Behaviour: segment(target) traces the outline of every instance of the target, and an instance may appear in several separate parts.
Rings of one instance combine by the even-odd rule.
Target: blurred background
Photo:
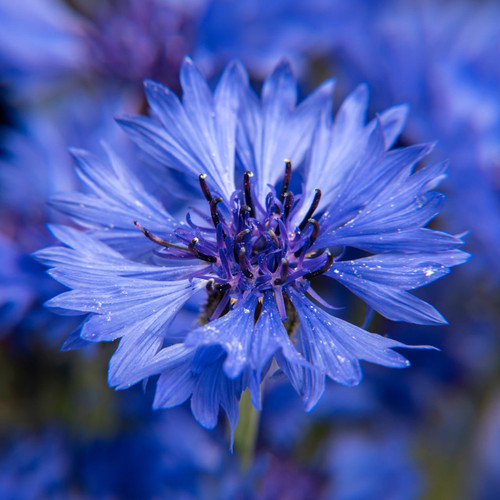
[[[495,0],[303,0],[0,0],[0,498],[10,499],[198,499],[493,499],[500,498],[500,264],[500,3]],[[143,78],[152,78],[179,92],[178,69],[184,55],[190,54],[212,82],[227,62],[236,56],[247,66],[256,89],[282,56],[292,60],[303,96],[328,77],[336,77],[336,105],[362,81],[371,88],[371,117],[393,104],[410,103],[410,116],[399,145],[438,141],[433,160],[449,160],[448,177],[441,186],[448,198],[444,212],[432,223],[434,227],[465,236],[465,249],[474,255],[469,263],[417,294],[433,303],[450,322],[446,327],[423,327],[390,322],[375,314],[369,328],[406,343],[436,345],[441,351],[407,352],[413,367],[400,371],[364,364],[364,380],[358,388],[346,388],[331,383],[317,408],[307,415],[298,396],[277,376],[267,382],[254,463],[245,469],[229,451],[224,418],[214,431],[206,431],[195,422],[188,407],[151,412],[152,391],[149,386],[115,392],[107,386],[107,361],[114,347],[71,342],[59,353],[60,346],[79,323],[75,318],[54,316],[42,303],[63,290],[29,254],[53,243],[45,224],[65,221],[45,201],[55,193],[79,188],[67,147],[74,146],[100,153],[102,138],[125,154],[137,154],[113,120],[118,114],[147,112],[142,87]],[[326,290],[338,304],[347,302],[351,322],[363,323],[363,307],[336,289]],[[184,200],[169,200],[171,211]]]

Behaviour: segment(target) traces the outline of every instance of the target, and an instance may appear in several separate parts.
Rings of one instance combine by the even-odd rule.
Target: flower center
[[[206,174],[199,175],[200,188],[209,206],[210,216],[205,218],[209,225],[197,225],[192,220],[189,213],[186,218],[189,228],[178,229],[175,234],[187,247],[173,244],[161,239],[135,223],[147,237],[158,244],[169,248],[171,253],[187,254],[208,264],[200,277],[208,279],[207,289],[210,294],[216,294],[220,299],[209,320],[214,320],[222,314],[232,300],[240,300],[251,293],[258,294],[267,290],[273,290],[282,320],[286,322],[287,316],[283,289],[292,285],[302,288],[307,288],[311,279],[324,273],[330,268],[334,260],[333,255],[326,249],[310,251],[321,231],[320,223],[312,218],[320,202],[321,191],[316,188],[313,200],[305,216],[299,224],[294,223],[295,216],[302,207],[302,195],[295,196],[289,189],[292,171],[291,163],[287,161],[282,188],[279,196],[271,189],[266,198],[264,207],[260,204],[253,194],[251,179],[253,174],[247,170],[243,177],[243,189],[235,191],[228,202],[219,197],[213,197],[206,182]]]

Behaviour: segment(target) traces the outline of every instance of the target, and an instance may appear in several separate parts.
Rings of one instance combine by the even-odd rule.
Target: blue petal
[[[357,173],[344,180],[341,188],[348,194],[344,196],[340,191],[335,195],[335,199],[321,219],[323,232],[315,244],[314,248],[321,248],[325,246],[344,245],[356,247],[372,252],[435,252],[456,248],[463,243],[452,235],[421,228],[440,212],[444,197],[441,193],[429,192],[443,177],[446,167],[445,163],[426,167],[411,175],[417,162],[430,152],[432,145],[418,145],[386,153],[380,160],[374,161],[367,158],[362,163],[369,166],[368,171],[361,167],[357,169],[363,176]]]
[[[425,285],[449,273],[449,268],[466,262],[470,255],[462,251],[456,250],[439,253],[399,254],[383,254],[355,260],[335,262],[327,274],[336,279],[342,274],[346,273],[356,278],[406,290],[414,289]]]
[[[405,358],[391,349],[395,347],[411,347],[391,339],[370,333],[349,323],[332,316],[317,307],[302,294],[291,287],[287,291],[297,312],[300,322],[299,336],[303,356],[315,367],[317,371],[306,368],[295,369],[293,383],[303,395],[309,410],[316,404],[324,388],[324,376],[327,375],[334,380],[345,385],[357,385],[361,379],[360,360],[365,360],[382,365],[397,368],[405,367],[410,364]]]
[[[404,129],[410,109],[409,105],[405,104],[391,107],[380,115],[380,120],[383,125],[385,140],[385,149],[387,150],[391,148],[398,138]]]
[[[321,369],[313,367],[309,368],[298,364],[290,363],[281,353],[277,353],[276,358],[278,364],[290,381],[293,387],[302,398],[305,406],[306,411],[310,411],[314,408],[321,398],[325,390],[325,374]],[[304,355],[309,362],[314,362],[315,358],[311,354],[306,345],[304,349]]]
[[[190,397],[193,392],[195,386],[196,380],[193,376],[190,367],[195,351],[192,349],[186,349],[182,344],[178,344],[166,348],[159,352],[157,357],[161,358],[161,363],[155,363],[154,359],[152,360],[148,374],[148,366],[139,376],[143,377],[159,373],[161,373],[157,383],[153,406],[155,409],[162,408],[171,408],[180,405]]]
[[[364,171],[366,178],[360,177],[355,183],[347,186],[348,194],[342,207],[338,207],[335,203],[329,207],[330,215],[326,221],[330,224],[341,226],[333,229],[338,233],[354,233],[373,232],[384,233],[423,226],[440,211],[444,197],[441,193],[428,192],[427,179],[418,174],[409,176],[413,167],[429,150],[427,146],[416,146],[400,150],[396,150],[386,154],[383,160],[373,165],[373,169]],[[338,220],[354,209],[358,211],[353,218],[341,225]],[[442,164],[440,170],[444,170],[446,165]]]
[[[183,101],[182,106],[172,92],[158,84],[146,82],[147,93],[152,109],[158,116],[161,126],[151,119],[142,117],[123,118],[118,121],[138,144],[142,148],[167,167],[173,168],[197,178],[199,174],[206,173],[208,183],[215,187],[216,192],[228,200],[235,188],[234,181],[234,146],[236,130],[236,118],[238,110],[238,81],[241,77],[241,67],[236,63],[230,63],[224,72],[213,97],[205,80],[190,59],[186,57],[181,68],[181,82],[183,89]]]
[[[261,313],[256,324],[254,326],[254,316],[257,300],[256,296],[251,296],[238,307],[221,318],[190,332],[186,340],[186,345],[190,346],[211,345],[219,345],[228,353],[224,366],[225,373],[231,378],[237,377],[247,368],[255,377],[258,385],[261,381],[265,370],[274,354],[279,351],[289,361],[296,364],[307,364],[297,351],[291,342],[280,318],[272,291],[266,292],[264,296]]]
[[[273,293],[269,291],[264,294],[264,297],[261,313],[255,327],[251,344],[251,354],[252,366],[259,374],[263,372],[265,366],[276,352],[280,351],[284,358],[291,363],[298,364],[306,364],[305,360],[300,355],[290,340],[287,332],[281,320],[276,304]]]
[[[167,328],[187,300],[205,285],[205,281],[197,279],[179,279],[179,268],[159,268],[129,261],[102,243],[81,232],[61,226],[54,226],[51,230],[72,248],[54,248],[39,252],[38,257],[55,266],[51,272],[56,278],[74,289],[50,300],[46,305],[74,313],[92,313],[82,325],[81,338],[90,341],[109,341],[122,337],[122,341],[111,361],[109,381],[113,386],[127,383],[129,374],[135,371],[158,351],[168,333]],[[151,276],[157,280],[147,279],[145,275]],[[142,277],[141,270],[147,273]]]
[[[335,262],[326,274],[340,282],[365,301],[369,305],[387,318],[397,321],[404,321],[421,324],[440,324],[446,322],[439,312],[427,303],[411,295],[405,291],[423,286],[447,274],[450,267],[461,264],[468,260],[469,254],[456,250],[439,253],[399,254],[383,254],[355,260]]]
[[[285,158],[291,160],[293,167],[297,168],[302,162],[309,148],[312,135],[320,119],[322,110],[331,110],[331,97],[333,90],[333,81],[327,81],[307,99],[296,107],[297,93],[296,84],[288,61],[282,61],[264,84],[261,104],[246,80],[242,89],[241,126],[238,131],[238,153],[245,169],[250,170],[256,174],[256,195],[263,202],[269,190],[268,185],[274,185],[283,174]]]
[[[346,272],[337,274],[334,271],[330,276],[334,277],[358,296],[374,309],[387,318],[396,321],[402,321],[419,324],[447,324],[446,320],[433,306],[403,290],[394,287],[382,285],[378,283],[358,278]]]
[[[214,428],[217,423],[220,405],[225,410],[233,433],[238,421],[238,403],[242,392],[247,384],[247,376],[245,375],[232,379],[228,378],[223,369],[224,356],[221,348],[190,348],[181,344],[177,344],[163,349],[152,358],[149,363],[133,374],[132,383],[146,377],[160,373],[157,385],[153,408],[171,408],[182,403],[191,397],[191,406],[193,414],[197,421],[206,428]]]
[[[318,242],[313,246],[316,248],[339,245],[345,245],[360,248],[370,252],[405,252],[409,253],[426,252],[430,250],[434,252],[446,251],[457,248],[463,245],[463,241],[458,237],[439,231],[423,228],[398,232],[365,234],[339,237],[334,233],[327,234],[323,237],[318,238]]]
[[[69,247],[50,247],[33,253],[36,259],[53,268],[48,272],[53,278],[70,288],[77,288],[90,281],[91,286],[97,280],[109,279],[110,276],[135,277],[139,279],[172,280],[188,278],[207,266],[201,265],[168,267],[148,265],[129,260],[105,244],[85,233],[66,226],[50,225],[49,229],[56,238]]]
[[[164,208],[160,202],[146,192],[140,181],[136,177],[109,148],[106,148],[109,160],[103,161],[86,151],[73,149],[72,153],[77,163],[77,174],[91,190],[92,194],[73,193],[61,194],[51,197],[50,204],[72,218],[77,224],[94,230],[93,234],[104,241],[109,241],[119,235],[121,242],[120,249],[125,249],[127,255],[137,256],[152,250],[156,245],[147,239],[134,225],[134,221],[138,221],[155,234],[170,238],[174,238],[174,231],[179,225]]]
[[[351,195],[351,188],[358,192],[372,175],[385,150],[385,138],[381,122],[376,122],[377,126],[365,125],[364,120],[366,108],[367,91],[365,85],[361,87],[347,99],[337,114],[332,126],[331,118],[325,115],[313,138],[306,174],[305,198],[301,209],[295,216],[297,220],[301,220],[307,211],[312,200],[314,189],[321,188],[322,195],[318,209],[320,211],[340,205],[342,208],[345,197]],[[346,114],[349,109],[353,110],[354,116],[350,117]]]
[[[227,352],[227,358],[224,364],[224,368],[227,375],[232,378],[239,376],[245,368],[251,364],[251,354],[254,325],[254,315],[257,302],[257,297],[251,295],[236,308],[220,318],[190,332],[186,339],[186,346],[219,345]]]
[[[366,115],[368,106],[369,94],[369,90],[367,84],[361,84],[344,100],[335,117],[335,125],[334,125],[336,140],[347,145],[349,142],[354,140],[365,125]]]
[[[130,382],[130,374],[141,367],[147,364],[160,349],[163,344],[163,335],[152,336],[150,332],[146,331],[141,334],[137,335],[124,334],[115,352],[111,358],[109,365],[108,378],[108,383],[111,387],[119,385],[133,385]],[[85,338],[83,332],[81,337]]]

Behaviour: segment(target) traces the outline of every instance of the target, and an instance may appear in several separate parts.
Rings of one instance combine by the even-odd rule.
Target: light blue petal
[[[137,336],[124,335],[110,361],[108,375],[108,384],[113,387],[119,385],[131,385],[130,374],[136,370],[148,363],[151,358],[158,352],[163,343],[163,336],[160,334],[153,336],[147,331]]]
[[[373,253],[382,252],[405,252],[412,253],[434,251],[432,252],[446,251],[458,248],[463,245],[463,241],[455,236],[442,232],[424,228],[384,234],[376,233],[339,237],[334,233],[318,238],[318,242],[314,246],[314,248],[320,248],[329,246],[342,245],[350,246],[360,248]]]
[[[385,140],[385,149],[389,150],[397,140],[404,128],[409,115],[410,107],[406,103],[398,106],[394,106],[383,112],[380,116],[380,120],[383,125]]]
[[[382,285],[378,283],[358,278],[348,273],[338,273],[332,272],[330,276],[334,277],[358,296],[374,309],[387,318],[396,321],[402,321],[419,324],[445,324],[448,322],[444,318],[433,306],[403,290],[394,287]]]
[[[252,366],[259,374],[263,372],[265,366],[276,352],[281,351],[282,355],[291,363],[298,364],[306,364],[305,360],[300,355],[291,341],[279,315],[273,293],[269,291],[264,294],[264,297],[261,313],[255,327],[251,344],[251,352]]]
[[[397,347],[411,347],[391,339],[370,333],[349,323],[332,316],[317,307],[301,293],[290,287],[288,293],[297,312],[300,322],[299,336],[303,356],[321,373],[344,385],[357,385],[361,379],[360,360],[366,360],[375,363],[395,368],[407,367],[409,363],[405,358],[390,348]],[[306,400],[308,409],[312,408],[322,393],[324,381],[319,380],[318,373],[307,368],[301,368],[302,373],[295,371],[292,382],[299,390]]]
[[[254,315],[257,302],[257,297],[251,295],[238,307],[220,318],[190,332],[186,339],[186,346],[219,345],[227,352],[227,357],[224,363],[224,368],[227,375],[231,378],[239,376],[246,367],[250,366],[251,362],[251,353],[254,325]]]
[[[71,288],[102,286],[104,279],[114,276],[133,277],[140,279],[172,280],[187,278],[206,267],[197,265],[168,267],[149,265],[132,261],[124,257],[119,253],[95,238],[81,231],[65,226],[50,225],[49,229],[55,237],[70,248],[62,247],[51,247],[38,251],[33,254],[37,259],[46,265],[55,267],[49,271],[50,275],[63,284]]]
[[[439,253],[399,254],[383,254],[354,260],[335,262],[326,274],[336,279],[340,275],[347,273],[357,279],[361,279],[405,290],[414,289],[425,285],[449,273],[449,268],[466,262],[470,255],[462,251],[456,250]]]
[[[161,122],[159,126],[154,120],[145,117],[121,118],[119,122],[139,146],[161,163],[196,178],[202,173],[207,173],[207,183],[214,188],[215,192],[228,200],[235,188],[234,181],[234,174],[236,119],[239,104],[237,83],[241,77],[241,67],[236,63],[229,63],[213,95],[204,79],[190,58],[186,58],[182,65],[180,78],[183,89],[183,101],[181,105],[176,97],[167,89],[158,84],[146,81],[146,90],[152,108]]]
[[[178,344],[161,350],[151,361],[149,365],[144,367],[135,374],[135,380],[161,372],[158,382],[153,407],[158,408],[169,408],[179,405],[191,397],[191,409],[196,420],[203,426],[207,428],[214,428],[217,424],[220,405],[225,410],[233,433],[238,421],[238,403],[242,392],[247,385],[246,376],[241,376],[235,379],[228,378],[223,369],[224,357],[216,350],[203,347],[199,349],[187,348],[183,345]]]
[[[47,305],[74,313],[91,313],[82,326],[81,338],[90,341],[109,341],[122,337],[122,341],[111,361],[109,379],[111,385],[122,385],[130,383],[129,376],[154,356],[161,347],[168,333],[168,326],[188,299],[206,285],[202,279],[179,279],[179,268],[159,268],[129,261],[102,243],[76,230],[55,225],[52,229],[55,235],[73,248],[57,248],[45,250],[39,253],[40,258],[56,266],[51,272],[60,281],[74,288],[50,300]],[[145,279],[146,274],[158,280]],[[145,270],[145,275],[141,276],[141,270]],[[58,262],[60,256],[64,257]]]
[[[290,65],[287,61],[282,61],[264,84],[261,103],[250,88],[247,80],[242,87],[241,125],[238,131],[238,153],[245,169],[256,173],[255,188],[257,196],[262,203],[269,190],[268,184],[275,185],[284,172],[286,159],[291,160],[293,168],[299,168],[309,148],[312,135],[321,117],[321,110],[330,109],[334,83],[330,80],[320,87],[307,99],[296,107],[297,93],[296,83]]]
[[[147,239],[133,224],[136,220],[153,233],[172,239],[174,235],[174,231],[179,225],[165,209],[160,202],[148,194],[141,183],[110,148],[106,148],[108,158],[105,162],[88,152],[75,149],[71,151],[77,163],[77,174],[90,189],[92,194],[72,193],[54,195],[50,200],[51,205],[69,216],[79,225],[94,230],[95,235],[105,241],[116,236],[114,232],[119,232],[123,248],[127,249],[127,255],[136,256],[154,249],[156,245]]]

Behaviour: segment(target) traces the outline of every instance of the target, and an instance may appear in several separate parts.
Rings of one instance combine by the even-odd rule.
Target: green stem
[[[260,412],[253,407],[248,389],[242,395],[239,406],[239,411],[240,415],[238,424],[236,428],[234,437],[235,447],[240,456],[242,470],[247,470],[251,464],[253,460],[258,432]]]

